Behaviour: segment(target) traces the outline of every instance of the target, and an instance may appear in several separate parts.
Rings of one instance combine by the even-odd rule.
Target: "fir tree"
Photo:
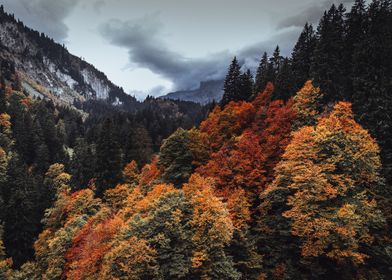
[[[240,68],[241,68],[236,57],[235,56],[229,68],[228,73],[226,76],[224,86],[224,94],[222,98],[221,105],[223,106],[227,104],[232,101],[236,101],[240,100],[240,86],[241,82],[240,81],[241,73]]]
[[[266,80],[268,80],[266,76],[268,68],[268,56],[266,52],[265,51],[260,61],[257,71],[255,79],[254,94],[256,95],[264,90],[265,87],[268,81]]]
[[[345,67],[343,64],[344,44],[344,15],[345,9],[341,4],[338,8],[333,4],[329,11],[324,13],[317,30],[317,39],[318,39],[312,60],[311,71],[311,78],[313,78],[315,82],[325,93],[325,102],[327,102],[345,99],[344,89]]]
[[[310,73],[311,61],[316,43],[316,39],[312,24],[306,23],[293,50],[292,55],[292,74],[295,80],[294,83],[294,92],[300,89],[309,78],[310,80]]]
[[[119,181],[121,177],[121,150],[120,152],[114,129],[112,120],[108,118],[104,122],[102,126],[96,149],[96,162],[95,166],[96,182],[96,192],[97,196],[101,197],[107,189],[114,187]]]

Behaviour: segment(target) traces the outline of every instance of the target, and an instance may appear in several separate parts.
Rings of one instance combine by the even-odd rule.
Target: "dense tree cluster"
[[[254,79],[248,79],[253,85],[253,98],[266,87],[268,82],[272,82],[276,86],[272,99],[278,99],[287,100],[302,87],[305,82],[311,79],[324,93],[323,99],[320,105],[325,106],[340,100],[351,102],[357,121],[372,133],[379,143],[382,151],[381,155],[383,163],[383,174],[391,185],[392,142],[390,142],[392,129],[392,124],[390,113],[392,105],[391,101],[392,51],[392,3],[388,0],[375,0],[368,4],[363,0],[356,0],[351,9],[347,12],[343,5],[336,6],[332,5],[330,9],[324,13],[316,29],[310,24],[306,24],[293,50],[291,57],[283,58],[278,46],[270,58],[266,52],[262,57]],[[225,94],[222,101],[223,106],[231,101],[248,100],[251,93],[240,90],[241,78],[241,67],[235,58],[226,77]]]
[[[71,108],[58,106],[49,101],[30,98],[21,88],[18,76],[11,64],[2,63],[0,76],[1,80],[0,93],[0,220],[3,225],[3,239],[7,254],[13,258],[13,265],[17,267],[34,256],[33,243],[42,229],[41,221],[45,210],[51,206],[55,198],[55,192],[50,181],[45,180],[45,174],[52,163],[62,163],[71,175],[70,187],[75,191],[91,186],[95,187],[97,196],[102,197],[106,190],[115,186],[121,179],[121,171],[124,165],[134,160],[140,168],[150,161],[154,152],[158,150],[162,141],[179,127],[190,128],[199,123],[207,110],[196,103],[160,100],[149,98],[143,104],[143,108],[136,113],[126,112],[105,102],[91,102],[84,105],[89,113],[88,118]],[[106,111],[99,111],[103,107]]]
[[[24,264],[17,270],[12,269],[12,260],[0,255],[0,273],[11,279],[111,279],[327,279],[384,279],[391,276],[390,236],[391,222],[388,204],[392,196],[385,192],[385,182],[381,174],[380,150],[376,140],[355,120],[351,102],[336,102],[332,108],[322,106],[324,94],[308,80],[292,99],[286,102],[272,99],[274,88],[271,83],[252,101],[231,102],[222,108],[218,105],[200,126],[189,130],[179,129],[165,140],[157,157],[140,169],[135,161],[129,162],[116,176],[107,188],[100,188],[93,183],[80,190],[72,191],[71,178],[63,164],[52,164],[45,174],[44,185],[50,188],[53,202],[45,212],[42,231],[34,244],[34,259]],[[110,122],[105,122],[106,137],[110,137]],[[224,137],[216,136],[226,132]]]
[[[391,53],[380,49],[379,45],[390,51],[392,5],[390,1],[374,0],[368,7],[362,0],[357,0],[349,14],[342,6],[334,7],[324,14],[316,33],[310,25],[306,25],[290,59],[281,57],[278,47],[271,58],[264,54],[254,83],[249,72],[242,73],[237,60],[233,60],[226,82],[224,102],[211,109],[206,119],[200,123],[195,113],[204,111],[187,103],[176,103],[148,98],[144,109],[135,114],[112,109],[99,102],[87,102],[89,117],[85,120],[75,111],[57,107],[46,101],[33,100],[19,91],[17,77],[11,69],[0,89],[0,221],[0,278],[9,279],[347,279],[390,279],[392,275],[392,210],[391,206],[392,192],[389,175],[390,161],[388,144],[390,129],[390,67],[387,63]],[[376,41],[381,35],[376,27],[383,29],[385,39]],[[377,59],[381,52],[385,61]]]

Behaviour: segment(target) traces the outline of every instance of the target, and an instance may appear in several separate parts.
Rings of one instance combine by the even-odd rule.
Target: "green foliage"
[[[192,153],[190,149],[190,143],[189,132],[184,130],[180,128],[167,139],[164,142],[162,146],[160,151],[160,155],[158,165],[163,169],[162,178],[164,182],[171,183],[179,187],[183,183],[187,181],[190,176],[192,172],[192,166],[193,158]]]

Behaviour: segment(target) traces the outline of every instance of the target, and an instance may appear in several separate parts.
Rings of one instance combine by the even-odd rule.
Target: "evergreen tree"
[[[240,75],[239,82],[240,85],[239,90],[239,97],[237,101],[242,100],[246,101],[250,99],[252,95],[253,91],[253,86],[254,88],[253,81],[253,77],[249,69],[248,70]]]
[[[276,46],[273,55],[270,59],[270,63],[272,68],[272,78],[271,82],[275,83],[277,76],[280,71],[284,59],[281,55],[279,46]]]
[[[381,147],[381,155],[384,168],[383,172],[387,180],[390,189],[392,185],[392,122],[390,115],[392,104],[391,91],[392,93],[392,85],[390,81],[392,74],[392,5],[390,1],[373,1],[369,7],[366,34],[366,38],[357,44],[354,50],[353,59],[355,62],[353,65],[353,91],[352,95],[353,109],[360,123],[372,133],[378,141]]]
[[[96,192],[97,196],[101,197],[107,189],[114,187],[118,183],[121,178],[121,171],[122,167],[121,160],[121,152],[118,145],[117,138],[115,134],[114,127],[112,120],[108,118],[104,122],[102,126],[97,144],[96,151],[96,162],[95,167],[96,180]]]
[[[346,80],[345,87],[346,97],[350,100],[352,100],[353,90],[353,81],[354,83],[353,69],[354,65],[361,62],[354,58],[355,51],[358,47],[358,44],[361,44],[366,38],[367,29],[368,23],[368,19],[365,0],[356,0],[352,7],[350,12],[346,16],[346,20],[345,24],[346,30],[345,46],[344,63],[346,74]]]
[[[94,178],[94,168],[95,158],[91,146],[87,144],[83,138],[76,139],[76,144],[72,158],[70,164],[70,168],[72,176],[71,183],[73,190],[77,190],[89,187],[90,180]]]
[[[292,55],[292,74],[295,80],[294,83],[294,92],[300,89],[304,84],[310,77],[311,58],[312,58],[316,43],[316,39],[312,24],[306,23],[293,50]]]
[[[5,112],[6,110],[6,102],[5,91],[0,84],[0,114]]]
[[[285,101],[287,101],[290,97],[294,95],[296,89],[295,86],[295,76],[293,76],[292,67],[291,62],[289,58],[284,58],[276,78],[276,80],[275,85],[276,83],[275,91],[273,95],[273,99],[279,99]]]
[[[142,167],[150,161],[153,153],[152,146],[152,141],[147,131],[144,127],[136,127],[130,129],[126,139],[124,155],[124,162],[130,162],[133,160],[137,161],[139,167]]]
[[[5,207],[4,218],[5,225],[4,229],[5,231],[4,242],[7,249],[7,253],[13,258],[14,265],[18,267],[28,260],[32,259],[34,255],[33,243],[41,229],[40,223],[43,213],[41,195],[40,189],[35,179],[17,155],[14,155],[9,163],[7,175],[8,179],[5,190],[3,190]]]
[[[324,13],[317,30],[317,39],[318,39],[312,60],[311,71],[311,78],[313,78],[316,84],[322,89],[325,94],[325,102],[340,100],[345,100],[345,95],[344,91],[345,67],[343,64],[344,46],[344,14],[345,10],[342,4],[338,8],[333,4],[329,11]]]
[[[241,96],[240,95],[240,87],[241,83],[240,81],[241,73],[240,68],[241,68],[236,57],[235,56],[230,66],[227,74],[225,79],[224,88],[224,94],[222,98],[221,105],[222,106],[226,105],[227,104],[232,101],[236,101],[240,100]]]
[[[268,69],[268,64],[269,66],[268,60],[268,56],[266,52],[265,51],[260,61],[257,71],[255,79],[254,93],[255,97],[257,95],[265,89],[267,82],[269,82],[267,73]]]

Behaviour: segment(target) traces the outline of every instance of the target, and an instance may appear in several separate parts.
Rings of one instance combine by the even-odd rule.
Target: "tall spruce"
[[[338,7],[332,5],[328,12],[325,12],[319,24],[317,31],[317,39],[318,39],[312,60],[311,71],[311,76],[315,82],[325,93],[325,102],[337,101],[345,99],[344,89],[345,69],[343,64],[344,44],[344,14],[345,10],[342,4]]]
[[[316,39],[314,30],[311,24],[306,23],[293,50],[292,55],[292,74],[295,80],[294,82],[295,92],[301,88],[308,79],[310,79],[310,74],[311,60],[315,47],[316,43]]]
[[[267,79],[266,76],[268,68],[268,54],[265,52],[264,52],[257,69],[255,80],[254,90],[254,94],[255,96],[259,93],[263,91],[267,83]]]
[[[251,98],[253,91],[254,84],[253,77],[249,69],[248,70],[240,75],[240,83],[239,96],[239,100],[242,100],[247,101]]]
[[[384,1],[373,1],[368,8],[368,20],[366,21],[365,38],[356,44],[353,56],[353,94],[352,99],[353,105],[353,109],[360,123],[372,133],[380,144],[384,175],[387,179],[389,187],[392,185],[392,122],[391,116],[392,104],[392,85],[391,81],[392,73],[392,6],[391,1],[382,0]]]
[[[236,57],[235,56],[229,68],[228,73],[226,76],[224,86],[224,94],[222,98],[221,105],[223,106],[227,104],[232,101],[237,101],[241,99],[240,93],[241,83],[241,72],[240,68],[241,68]]]
[[[96,175],[96,196],[101,197],[107,189],[113,188],[119,181],[121,177],[121,152],[117,142],[117,137],[116,137],[113,123],[111,119],[107,118],[104,122],[101,129],[99,138],[97,143],[96,154],[96,167],[95,171]]]

